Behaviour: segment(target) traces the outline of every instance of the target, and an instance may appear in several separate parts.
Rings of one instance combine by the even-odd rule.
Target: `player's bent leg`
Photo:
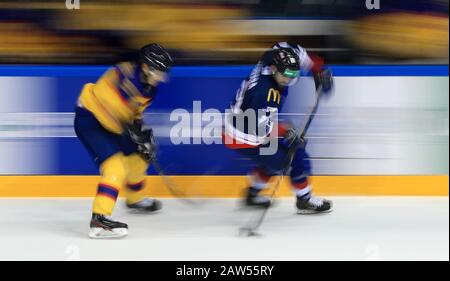
[[[308,178],[311,170],[310,165],[309,157],[305,151],[298,150],[294,157],[291,167],[290,175],[292,188],[296,195],[297,200],[296,202],[296,206],[299,214],[308,214],[328,212],[332,211],[332,202],[328,200],[314,196],[312,193],[312,188]]]
[[[90,225],[89,237],[98,239],[105,238],[120,238],[126,236],[128,233],[128,226],[124,223],[118,222],[113,220],[109,217],[112,213],[120,190],[125,184],[127,172],[123,154],[121,153],[116,153],[103,162],[100,167],[102,177],[101,178],[93,205],[93,213]]]
[[[284,159],[286,158],[285,152],[279,149],[274,155],[264,155],[260,154],[260,150],[257,148],[249,148],[247,149],[240,149],[237,151],[246,156],[256,162],[258,166],[250,175],[250,179],[251,183],[244,201],[247,206],[267,207],[271,205],[272,200],[269,197],[260,195],[260,192],[266,188],[271,177],[277,175],[281,175],[283,168]]]
[[[145,190],[145,182],[146,174],[149,164],[141,158],[136,152],[126,157],[127,169],[128,173],[127,174],[126,203],[127,207],[135,211],[144,212],[154,212],[159,210],[163,207],[161,201],[154,199],[146,197]]]
[[[261,191],[268,187],[268,183],[270,180],[271,176],[266,173],[260,168],[255,168],[248,176],[250,182],[250,186],[247,190],[247,193],[245,199],[245,205],[255,207],[268,207],[271,205],[271,201],[269,197],[261,195]]]

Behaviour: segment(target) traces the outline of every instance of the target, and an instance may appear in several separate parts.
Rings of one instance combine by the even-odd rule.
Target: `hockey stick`
[[[150,141],[143,143],[142,138],[138,133],[134,132],[137,130],[134,128],[127,127],[126,132],[128,136],[137,146],[137,152],[141,157],[145,161],[150,165],[153,164],[154,167],[159,176],[163,179],[164,184],[169,191],[174,197],[179,199],[184,202],[188,203],[191,205],[199,205],[199,204],[188,198],[185,193],[182,192],[181,189],[176,186],[164,172],[156,158],[157,144],[156,140],[154,138],[152,133],[149,134]]]
[[[181,201],[186,203],[190,205],[194,205],[196,206],[200,205],[198,201],[195,201],[191,199],[189,199],[187,195],[181,191],[181,189],[174,184],[171,180],[164,172],[158,162],[155,157],[152,161],[152,163],[159,176],[162,178],[164,183],[166,187],[173,196]]]
[[[283,180],[284,176],[288,171],[296,151],[295,149],[290,149],[287,154],[287,162],[278,181],[277,182],[269,198],[270,202],[267,206],[265,206],[259,217],[255,221],[254,223],[249,226],[239,228],[239,235],[252,236],[257,235],[257,231],[261,225],[266,215],[268,210],[272,204],[274,200],[276,194]],[[318,108],[321,91],[321,86],[316,91],[316,98],[315,103],[307,121],[300,136],[302,139],[305,136],[316,114]]]

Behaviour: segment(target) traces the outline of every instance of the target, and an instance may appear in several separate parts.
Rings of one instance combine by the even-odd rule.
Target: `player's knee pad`
[[[149,164],[141,157],[136,153],[126,156],[127,172],[128,170],[127,178],[129,182],[134,182],[139,180],[146,176],[147,171]]]
[[[100,168],[102,177],[101,182],[108,183],[120,188],[125,183],[127,174],[127,169],[123,153],[118,153],[113,155],[107,159],[101,164]]]

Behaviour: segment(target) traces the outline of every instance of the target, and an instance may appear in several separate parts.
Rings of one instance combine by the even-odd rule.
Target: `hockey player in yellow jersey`
[[[143,122],[143,112],[151,104],[155,97],[158,84],[167,81],[167,76],[173,61],[168,52],[158,44],[148,44],[141,49],[138,61],[120,63],[108,69],[96,83],[89,83],[84,86],[77,102],[74,125],[76,134],[99,168],[101,177],[94,202],[90,227],[89,238],[119,238],[128,235],[128,226],[124,223],[114,221],[111,216],[120,190],[124,190],[126,194],[126,204],[128,208],[143,212],[153,212],[161,209],[162,205],[160,201],[144,197],[144,187],[146,172],[155,154],[153,133],[151,129],[144,129]]]

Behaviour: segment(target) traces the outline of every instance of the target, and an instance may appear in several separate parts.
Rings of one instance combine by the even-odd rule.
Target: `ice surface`
[[[295,214],[293,198],[279,199],[269,212],[259,231],[262,236],[252,237],[240,237],[237,230],[257,213],[241,208],[237,199],[203,199],[203,204],[193,207],[175,199],[163,199],[164,209],[161,213],[147,215],[130,213],[125,207],[123,201],[118,202],[113,217],[129,224],[129,236],[120,240],[91,240],[87,237],[92,199],[81,198],[35,199],[0,199],[0,260],[449,260],[449,197],[333,197],[335,211],[329,214],[304,216]]]

